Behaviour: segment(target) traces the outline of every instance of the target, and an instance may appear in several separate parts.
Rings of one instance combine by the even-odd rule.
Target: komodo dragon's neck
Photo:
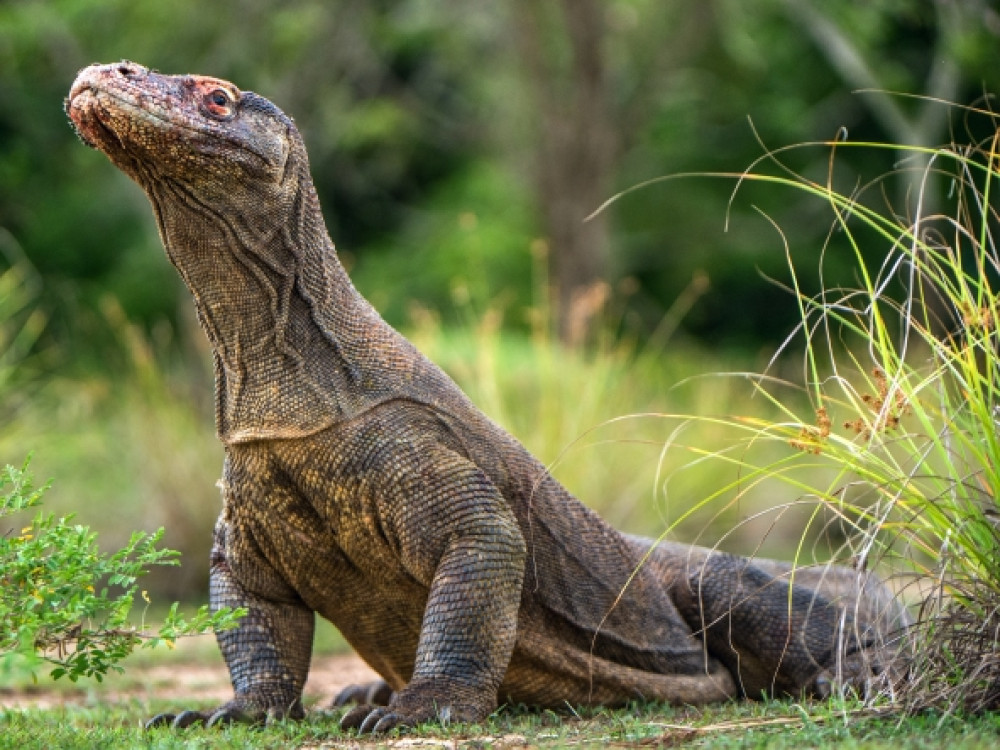
[[[362,374],[365,370],[361,336],[372,338],[382,324],[350,282],[327,235],[307,170],[303,168],[297,180],[298,192],[286,216],[202,204],[196,201],[178,201],[170,189],[156,184],[147,192],[155,210],[166,252],[192,293],[200,320],[213,348],[216,372],[217,423],[220,434],[227,443],[265,437],[297,437],[317,431],[366,407]],[[289,159],[304,162],[304,155],[293,151]]]
[[[309,435],[389,398],[408,397],[433,401],[448,389],[444,377],[386,324],[352,286],[328,236],[311,179],[305,147],[294,123],[269,101],[219,79],[197,76],[165,76],[128,62],[90,67],[80,73],[65,107],[83,141],[101,150],[144,189],[152,204],[166,250],[193,295],[200,320],[214,349],[217,384],[217,428],[224,442]]]

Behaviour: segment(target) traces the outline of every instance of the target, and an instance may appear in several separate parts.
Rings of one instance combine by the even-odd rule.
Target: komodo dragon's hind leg
[[[795,567],[787,563],[768,560],[753,560],[681,544],[661,543],[646,562],[655,566],[670,587],[673,600],[690,628],[706,642],[709,653],[726,665],[747,697],[805,693],[822,696],[828,694],[835,683],[865,692],[873,677],[892,667],[897,649],[887,645],[890,638],[899,638],[908,622],[906,613],[876,576],[834,566]],[[637,540],[648,548],[649,542]]]

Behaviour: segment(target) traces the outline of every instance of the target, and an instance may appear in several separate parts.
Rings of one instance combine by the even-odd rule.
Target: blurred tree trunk
[[[580,344],[609,295],[608,279],[612,276],[610,213],[604,212],[586,219],[613,194],[621,155],[658,107],[657,92],[668,86],[671,74],[688,64],[712,31],[714,21],[710,3],[680,4],[655,2],[635,4],[597,0],[512,0],[510,26],[523,89],[529,96],[533,179],[548,253],[548,265],[559,334],[564,343]]]
[[[557,302],[556,316],[561,339],[575,345],[585,333],[587,321],[603,303],[600,283],[608,277],[609,223],[605,212],[586,222],[586,217],[609,196],[619,144],[611,111],[605,43],[607,24],[605,5],[597,0],[519,0],[514,7],[514,30],[536,116],[534,175],[544,230],[548,243],[550,276]]]

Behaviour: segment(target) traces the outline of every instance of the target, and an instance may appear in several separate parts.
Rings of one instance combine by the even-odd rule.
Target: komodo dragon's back
[[[294,123],[268,100],[219,79],[201,76],[166,76],[125,61],[81,70],[65,105],[78,134],[142,187],[151,202],[167,254],[189,288],[214,354],[218,434],[226,449],[222,505],[211,557],[212,606],[242,606],[249,610],[237,629],[217,634],[235,688],[235,699],[213,711],[158,716],[150,723],[186,724],[303,716],[301,696],[309,665],[314,612],[331,620],[389,687],[351,694],[388,699],[388,705],[361,705],[344,716],[343,725],[378,732],[431,719],[482,720],[503,700],[542,705],[619,704],[638,697],[688,704],[778,692],[827,692],[833,679],[863,686],[892,659],[885,640],[906,621],[878,582],[846,568],[794,571],[791,566],[623,536],[569,495],[521,445],[477,410],[449,378],[387,324],[351,285],[327,233],[309,172],[306,150]]]

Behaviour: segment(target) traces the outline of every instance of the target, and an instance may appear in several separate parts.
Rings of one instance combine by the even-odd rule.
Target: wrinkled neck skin
[[[195,75],[167,76],[127,61],[89,66],[78,73],[66,101],[66,111],[83,142],[104,152],[112,162],[144,189],[152,204],[166,251],[193,295],[199,318],[214,350],[218,433],[224,443],[308,436],[390,399],[407,398],[443,409],[465,401],[449,379],[384,322],[351,285],[328,236],[310,175],[306,150],[295,124],[269,101],[220,79]]]
[[[217,429],[224,443],[264,438],[291,438],[311,434],[358,410],[357,342],[352,339],[359,319],[368,318],[374,313],[353,287],[339,261],[326,230],[300,141],[289,156],[279,201],[272,188],[265,190],[251,181],[236,185],[186,187],[168,178],[138,179],[152,203],[166,252],[190,290],[215,355]]]

